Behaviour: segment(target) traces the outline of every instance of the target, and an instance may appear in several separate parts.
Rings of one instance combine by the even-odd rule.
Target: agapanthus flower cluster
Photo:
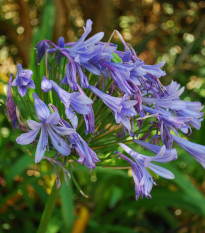
[[[92,28],[92,20],[87,20],[84,32],[77,42],[65,42],[64,38],[60,38],[57,44],[47,40],[40,41],[35,48],[36,69],[32,71],[23,69],[21,65],[17,65],[17,74],[14,80],[10,77],[8,88],[7,111],[13,126],[25,131],[16,140],[19,145],[33,144],[36,148],[35,159],[36,164],[43,159],[50,161],[53,166],[58,165],[70,176],[66,168],[70,164],[76,162],[92,170],[97,166],[124,164],[125,167],[131,167],[135,185],[136,199],[144,196],[151,197],[150,193],[155,182],[149,170],[167,179],[173,179],[175,174],[159,165],[177,159],[177,153],[173,146],[173,141],[197,160],[205,168],[205,146],[190,142],[183,138],[182,134],[189,135],[191,128],[200,129],[203,115],[201,111],[204,107],[198,102],[189,102],[181,100],[180,96],[184,90],[178,83],[173,81],[167,86],[162,85],[159,79],[167,74],[161,69],[166,61],[150,66],[140,59],[132,47],[124,41],[121,35],[116,31],[119,38],[124,47],[124,51],[119,51],[117,45],[109,42],[103,42],[104,33],[100,32],[88,38]],[[18,95],[25,100],[27,111],[19,109],[18,102],[14,103],[11,93],[11,86],[17,86]],[[141,154],[141,147],[152,152],[153,156]],[[30,112],[29,118],[26,114],[29,109],[36,109]],[[50,151],[56,152],[54,157]],[[127,141],[133,149],[127,146]],[[57,177],[59,176],[56,168]],[[151,162],[157,162],[157,165]]]

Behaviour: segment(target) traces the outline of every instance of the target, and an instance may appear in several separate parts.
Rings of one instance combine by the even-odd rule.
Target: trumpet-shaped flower
[[[157,145],[151,144],[141,140],[135,139],[133,139],[134,142],[143,147],[147,149],[156,154],[158,154],[162,147]],[[166,147],[166,150],[163,156],[163,158],[165,161],[165,163],[168,157],[171,160],[169,161],[174,160],[175,160],[179,157],[177,157],[177,153],[176,149],[167,149]],[[161,157],[160,161],[155,161],[158,162],[162,162],[162,158]]]
[[[27,87],[29,87],[33,89],[35,89],[35,85],[32,79],[31,78],[33,74],[34,73],[30,70],[25,70],[23,69],[21,64],[18,63],[17,66],[17,72],[16,79],[13,80],[12,85],[13,86],[18,86],[18,92],[21,97],[24,97],[26,95],[27,91]]]
[[[81,114],[88,114],[90,111],[89,104],[92,104],[92,100],[85,95],[83,95],[78,92],[69,93],[64,90],[57,85],[54,81],[50,80],[50,82],[52,85],[52,87],[59,97],[63,103],[65,107],[65,112],[68,119],[70,119],[73,126],[75,128],[77,127],[78,121],[77,117],[74,111],[75,111]]]
[[[82,137],[76,132],[74,134],[67,136],[67,137],[70,142],[73,149],[75,149],[79,156],[79,159],[76,161],[80,164],[83,164],[90,169],[90,170],[95,168],[97,166],[94,164],[100,161],[97,156],[95,152],[91,149]],[[71,127],[68,122],[67,122],[64,120],[62,120],[62,125],[67,127],[69,128]]]
[[[186,151],[192,156],[205,168],[205,146],[195,143],[189,141],[185,139],[183,139],[179,137],[172,135],[174,142],[175,142]]]
[[[152,188],[155,183],[153,178],[149,173],[146,168],[148,168],[160,176],[161,176],[167,179],[172,179],[174,178],[174,174],[168,170],[155,164],[150,163],[153,162],[161,162],[163,163],[171,161],[174,158],[171,156],[166,156],[164,157],[166,151],[166,147],[165,146],[161,147],[160,151],[155,155],[157,156],[146,156],[138,153],[122,143],[120,143],[121,148],[125,151],[130,155],[132,159],[131,159],[126,156],[122,154],[119,154],[120,157],[130,163],[132,169],[133,177],[135,184],[136,201],[140,196],[140,194],[143,198],[144,194],[147,198],[151,197],[150,193]]]
[[[143,110],[151,114],[158,114],[158,116],[159,120],[169,127],[173,129],[174,128],[180,129],[183,133],[188,133],[189,126],[187,123],[191,121],[193,118],[190,116],[173,116],[175,115],[171,112],[165,110],[161,108],[156,108],[158,109],[151,108],[144,105],[143,106]]]
[[[35,155],[35,162],[38,163],[43,157],[47,149],[48,150],[49,149],[48,144],[48,136],[50,136],[51,142],[52,144],[59,153],[66,156],[70,154],[70,148],[66,141],[60,136],[64,136],[69,135],[75,132],[75,130],[71,128],[56,126],[59,122],[60,118],[59,114],[55,112],[51,114],[49,109],[47,105],[38,97],[36,93],[33,93],[33,95],[35,107],[37,117],[40,121],[41,122],[37,122],[33,120],[27,120],[27,123],[30,129],[31,129],[28,133],[24,133],[19,136],[16,140],[18,144],[25,145],[32,143],[36,138],[40,130],[41,130],[40,137],[38,141],[37,147]]]
[[[99,97],[111,110],[114,113],[116,122],[118,123],[122,123],[124,127],[128,129],[130,132],[131,128],[129,117],[131,117],[137,115],[137,114],[133,107],[134,106],[138,103],[134,100],[130,100],[128,95],[125,95],[121,98],[117,97],[113,97],[109,95],[104,93],[95,87],[90,85],[89,87],[91,91]]]
[[[92,105],[93,104],[89,104],[90,112],[87,114],[85,114],[83,115],[85,123],[85,132],[86,134],[90,133],[94,133],[95,131],[95,124],[94,113]],[[86,96],[86,95],[82,89],[81,89],[79,85],[78,84],[78,89],[81,94],[85,96]]]

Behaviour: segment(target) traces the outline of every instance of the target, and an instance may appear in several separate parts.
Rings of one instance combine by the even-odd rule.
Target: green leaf
[[[137,233],[138,231],[131,229],[131,228],[120,225],[115,225],[105,224],[101,225],[103,224],[98,224],[96,221],[93,220],[89,221],[89,226],[95,230],[90,232],[99,232],[97,233],[101,232],[118,233]]]
[[[32,158],[27,154],[23,154],[25,155],[21,155],[17,161],[9,170],[7,174],[5,179],[8,184],[11,183],[11,182],[16,175],[20,175],[28,166],[29,165],[33,163],[33,158]]]
[[[120,188],[116,186],[115,186],[112,188],[111,195],[109,203],[109,207],[112,208],[114,207],[121,198],[123,193],[121,188]]]
[[[70,232],[71,228],[72,229],[74,218],[74,209],[73,200],[72,189],[72,185],[70,181],[68,185],[64,182],[63,183],[60,190],[61,205],[61,210],[63,221],[64,222],[65,230],[64,232]]]

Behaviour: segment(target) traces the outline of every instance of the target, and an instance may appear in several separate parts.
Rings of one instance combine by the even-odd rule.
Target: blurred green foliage
[[[71,182],[67,187],[64,183],[61,188],[54,212],[48,227],[47,233],[67,232],[78,233],[83,232],[92,233],[135,233],[151,232],[155,233],[172,232],[205,232],[205,190],[204,169],[184,151],[178,148],[179,160],[173,162],[167,166],[177,177],[172,181],[168,181],[161,178],[157,181],[158,185],[152,191],[152,199],[135,201],[134,183],[127,170],[121,170],[105,168],[98,168],[88,174],[88,169],[76,164],[73,168],[73,173],[79,185],[88,198],[84,197]],[[166,59],[165,69],[168,75],[162,82],[167,83],[174,79],[187,87],[187,91],[183,95],[183,99],[204,102],[205,94],[205,39],[204,12],[205,6],[204,1],[138,1],[106,1],[106,5],[102,5],[102,11],[109,8],[110,15],[99,21],[99,9],[95,4],[87,6],[84,1],[69,1],[71,9],[68,14],[70,24],[67,32],[60,30],[67,39],[75,40],[82,33],[80,29],[86,18],[90,16],[96,25],[94,32],[104,30],[108,38],[113,29],[117,28],[147,63],[152,63]],[[41,215],[55,178],[51,165],[43,161],[39,165],[34,164],[34,148],[27,151],[27,147],[19,147],[15,141],[18,132],[12,131],[11,126],[5,117],[3,102],[1,102],[0,109],[0,207],[0,232],[36,232]],[[8,37],[0,36],[0,42],[1,48],[0,57],[3,61],[0,70],[1,79],[0,92],[5,101],[5,84],[7,80],[6,75],[14,69],[12,65],[21,59],[26,65],[30,56],[30,67],[33,67],[32,49],[26,58],[18,43],[29,33],[29,38],[24,46],[28,49],[33,48],[40,39],[55,39],[59,32],[56,27],[55,13],[59,13],[60,1],[18,1],[2,1],[1,16],[2,24],[10,25],[18,34],[15,41],[7,29],[1,28],[2,33],[6,31]],[[204,144],[205,123],[199,131],[193,131],[192,140],[198,143]],[[27,17],[25,3],[30,7],[30,16],[31,27],[23,23],[21,17]],[[27,27],[28,31],[21,32]],[[66,13],[62,9],[62,15]],[[12,55],[13,60],[9,60]]]

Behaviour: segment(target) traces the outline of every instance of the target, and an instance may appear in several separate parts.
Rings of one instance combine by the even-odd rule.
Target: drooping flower
[[[124,93],[130,95],[132,94],[132,90],[128,82],[130,76],[130,72],[133,68],[134,66],[128,64],[108,62],[104,62],[106,63],[103,63],[103,66],[109,70],[114,81],[118,88]]]
[[[77,152],[79,156],[79,159],[76,161],[80,164],[83,164],[90,169],[93,169],[97,166],[94,164],[100,161],[97,156],[95,152],[91,149],[82,137],[77,133],[76,133],[70,137],[72,137],[71,143],[73,147]]]
[[[174,129],[174,128],[179,129],[184,133],[188,133],[189,126],[187,123],[192,120],[192,117],[190,116],[174,116],[173,112],[167,111],[161,108],[156,108],[158,109],[151,108],[147,106],[143,105],[143,110],[151,114],[158,114],[158,118],[165,124],[169,127],[169,128]]]
[[[100,161],[97,156],[95,152],[91,149],[82,137],[76,132],[75,132],[72,134],[67,136],[72,148],[75,149],[79,156],[79,159],[76,161],[80,164],[83,164],[90,169],[90,170],[95,168],[97,166],[94,164]],[[71,127],[71,125],[66,121],[62,119],[59,122],[60,125],[65,128],[66,126],[69,130]],[[58,111],[56,107],[54,105],[50,104],[49,105],[57,114],[58,112]]]
[[[153,162],[161,162],[163,163],[171,161],[174,158],[171,156],[167,156],[163,157],[166,151],[166,147],[165,146],[161,147],[160,151],[155,155],[157,156],[146,156],[138,153],[122,143],[120,143],[121,148],[127,152],[131,157],[132,159],[129,158],[123,154],[120,153],[119,156],[123,159],[130,163],[132,170],[133,177],[135,184],[136,201],[140,196],[140,194],[143,198],[144,194],[147,198],[151,197],[150,193],[154,183],[155,186],[156,184],[153,178],[147,170],[146,168],[148,168],[160,176],[161,176],[167,179],[172,179],[174,178],[174,174],[168,170],[155,164],[150,163]]]
[[[65,107],[65,113],[67,118],[70,119],[72,124],[74,128],[76,128],[78,124],[78,120],[75,111],[80,114],[85,114],[83,115],[89,114],[90,111],[89,104],[92,104],[92,100],[85,95],[83,95],[78,92],[69,93],[64,90],[57,85],[54,81],[50,80],[52,87],[59,97],[63,103]]]
[[[130,100],[130,98],[128,95],[124,95],[122,98],[110,96],[110,95],[104,93],[95,87],[90,85],[89,87],[91,91],[101,99],[110,109],[114,114],[115,115],[115,119],[117,123],[122,123],[124,127],[130,131],[131,129],[131,127],[129,117],[131,117],[137,115],[137,114],[133,107],[134,106],[136,105],[137,101],[133,100]]]
[[[157,107],[161,107],[166,109],[166,113],[168,113],[167,109],[168,110],[178,117],[189,117],[190,119],[187,123],[191,125],[196,129],[200,129],[201,125],[202,118],[201,117],[205,114],[201,112],[200,112],[203,108],[203,107],[200,102],[190,102],[184,101],[179,99],[179,96],[183,93],[184,89],[184,87],[183,86],[180,90],[180,84],[177,83],[172,81],[170,85],[166,86],[165,87],[165,91],[161,97],[159,93],[155,92],[153,93],[149,93],[153,95],[152,96],[146,97],[142,97],[142,102],[149,105],[153,105],[153,104]]]
[[[134,142],[143,147],[147,149],[156,154],[158,154],[162,147],[157,145],[151,144],[141,140],[135,139],[133,139]],[[171,159],[170,160],[170,161],[175,160],[179,157],[177,157],[177,153],[176,149],[167,149],[166,147],[166,150],[163,156],[160,161],[161,162],[162,162],[162,158],[165,159],[165,163],[167,158]]]
[[[179,103],[178,102],[179,96],[183,93],[184,89],[183,86],[180,90],[179,87],[181,86],[175,82],[171,82],[171,84],[165,87],[165,91],[162,97],[161,93],[156,92],[150,92],[151,96],[147,97],[142,97],[142,102],[146,104],[150,105],[154,104],[155,106],[162,107],[168,109],[172,107],[173,110],[175,108],[173,107],[178,107]],[[181,102],[182,106],[179,108],[184,107],[182,103]],[[182,102],[184,102],[183,100]]]
[[[11,74],[9,80],[7,94],[7,108],[8,114],[12,124],[13,128],[16,128],[17,126],[17,122],[16,107],[12,97],[11,92],[12,78],[13,74]]]
[[[172,135],[174,142],[175,142],[186,151],[192,156],[205,168],[205,146],[195,143],[189,141],[185,139],[183,139],[174,135]]]
[[[49,149],[48,144],[48,136],[50,136],[51,142],[52,144],[59,153],[66,156],[70,154],[70,148],[66,141],[60,136],[64,136],[69,135],[75,132],[75,130],[71,128],[56,126],[59,122],[60,118],[59,114],[55,112],[51,114],[49,109],[47,105],[38,97],[36,93],[33,93],[33,95],[35,107],[37,117],[40,121],[41,122],[37,122],[33,120],[27,120],[27,123],[30,129],[31,129],[28,133],[24,133],[19,136],[16,140],[18,144],[25,145],[32,143],[36,138],[40,130],[41,130],[40,138],[39,138],[35,155],[35,162],[38,163],[43,157],[47,149],[48,150]]]
[[[95,132],[95,124],[94,113],[93,109],[92,104],[87,105],[89,106],[90,110],[88,114],[85,114],[83,115],[85,123],[86,129],[85,127],[85,132],[86,134],[91,133],[91,134]],[[81,94],[85,96],[86,96],[86,95],[82,89],[81,89],[79,85],[78,84],[78,89]]]
[[[67,136],[72,148],[75,149],[79,156],[79,159],[76,161],[80,164],[83,164],[90,169],[90,170],[95,168],[96,166],[95,164],[100,161],[97,156],[95,152],[91,149],[82,137],[76,132],[74,134]],[[64,120],[62,120],[62,125],[67,127],[70,128],[71,126]]]
[[[31,78],[33,74],[34,73],[30,70],[25,70],[23,69],[21,64],[19,62],[17,65],[17,74],[15,79],[13,80],[12,85],[13,86],[17,86],[18,88],[18,92],[21,97],[24,97],[26,95],[27,91],[27,87],[29,87],[33,89],[35,89],[35,85],[32,79]]]
[[[180,117],[190,117],[192,118],[188,123],[198,130],[201,128],[201,123],[203,120],[202,115],[203,117],[204,113],[200,111],[202,110],[204,106],[202,106],[200,102],[190,102],[179,100],[174,103],[173,104],[170,108],[171,109],[175,110],[176,115]]]

